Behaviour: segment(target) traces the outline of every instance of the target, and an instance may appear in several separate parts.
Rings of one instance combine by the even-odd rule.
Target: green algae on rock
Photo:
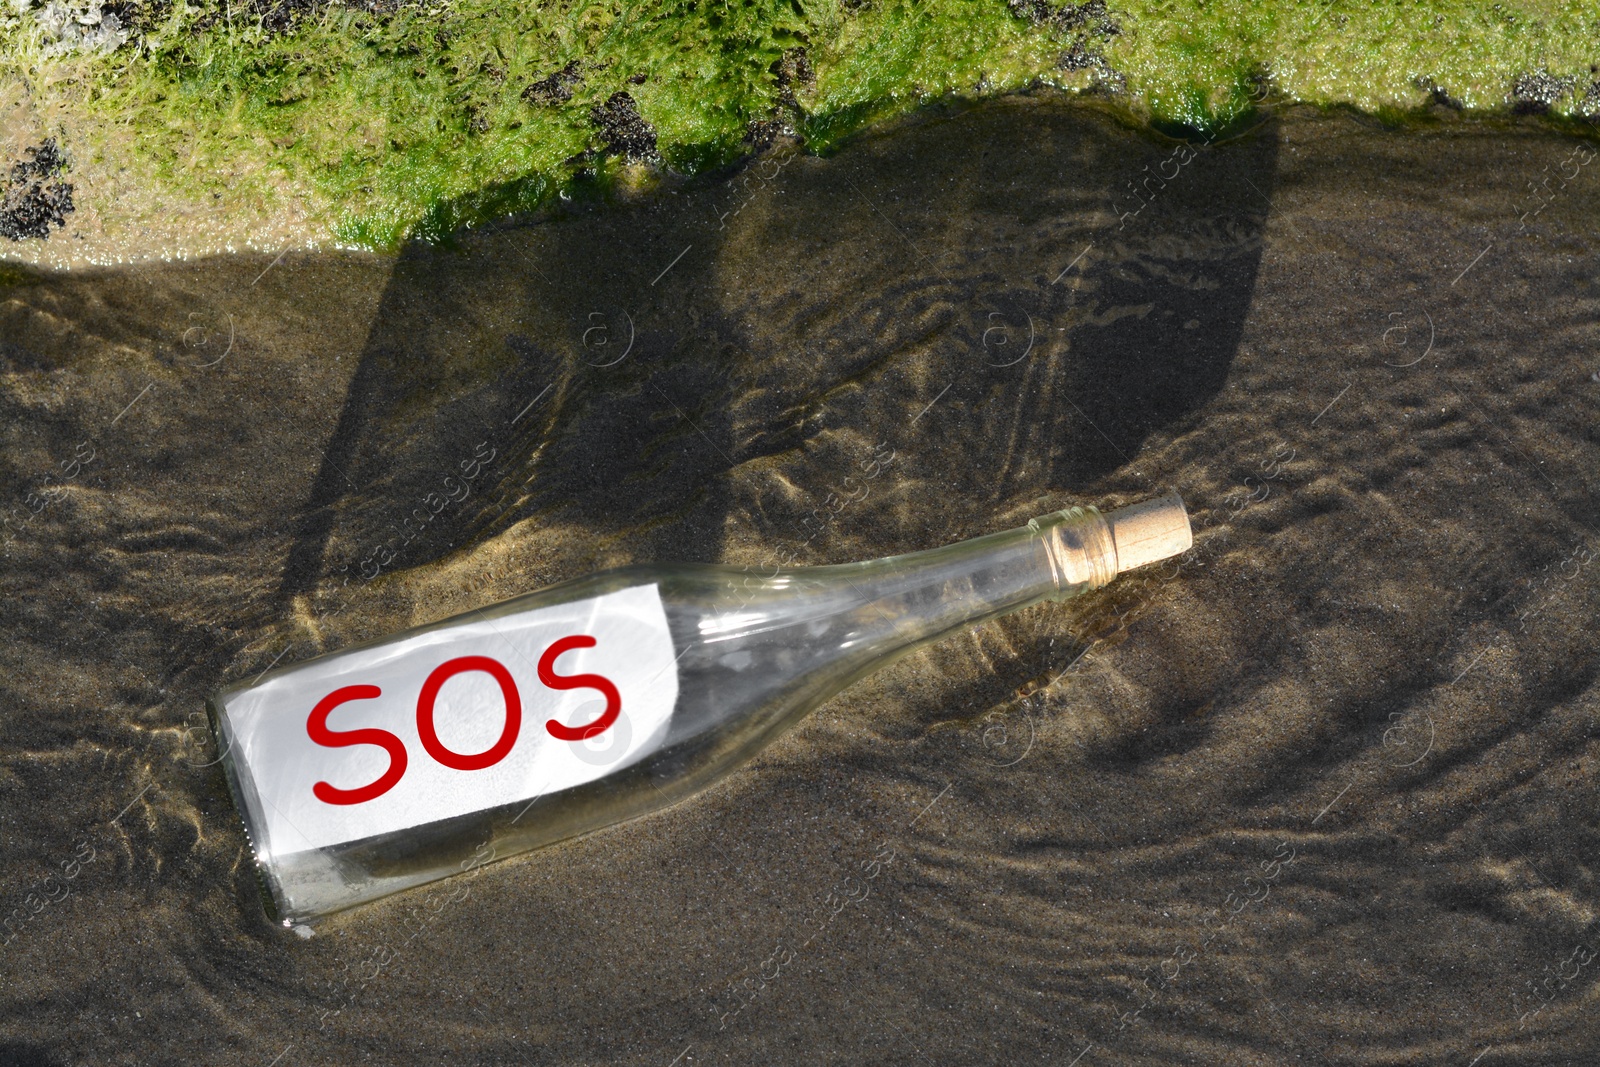
[[[529,6],[494,0],[199,0],[46,0],[5,0],[0,15],[0,144],[8,158],[54,134],[71,160],[80,210],[69,225],[71,247],[7,243],[0,255],[46,261],[324,244],[377,248],[535,207],[582,181],[605,185],[641,163],[689,176],[726,167],[785,136],[824,152],[860,127],[939,99],[983,97],[1039,86],[1117,93],[1136,117],[1210,131],[1234,121],[1267,91],[1290,100],[1394,114],[1438,103],[1478,110],[1540,111],[1567,118],[1600,113],[1600,19],[1589,5],[1562,0],[1486,4],[1437,0],[1402,6],[1377,0],[1218,0],[1183,10],[1166,0],[1053,4],[1047,0],[750,0],[716,5],[680,0],[627,4],[573,0]]]

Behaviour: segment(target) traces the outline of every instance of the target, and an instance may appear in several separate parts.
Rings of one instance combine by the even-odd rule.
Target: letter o
[[[521,705],[519,692],[509,671],[498,661],[484,656],[464,656],[444,662],[428,676],[419,694],[417,706],[417,727],[422,745],[431,757],[443,766],[465,771],[485,769],[501,761],[515,745],[521,726]],[[505,724],[499,739],[483,753],[462,755],[445,747],[437,735],[434,720],[435,701],[442,686],[452,676],[472,671],[481,671],[493,677],[501,689],[505,705]]]

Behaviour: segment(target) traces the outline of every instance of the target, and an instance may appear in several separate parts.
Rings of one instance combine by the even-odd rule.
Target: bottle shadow
[[[1223,386],[1240,340],[1253,295],[1276,166],[1277,124],[1266,124],[1211,146],[1129,131],[1095,108],[1009,98],[860,144],[824,164],[812,165],[749,223],[744,244],[780,250],[781,268],[744,255],[731,310],[758,350],[801,354],[753,367],[753,386],[741,392],[734,424],[772,433],[778,415],[801,409],[805,425],[849,428],[862,442],[891,441],[908,459],[902,473],[919,491],[903,494],[894,525],[909,531],[937,532],[915,514],[936,500],[945,519],[992,523],[995,508],[1019,499],[1088,497],[1133,462],[1149,439],[1200,408]],[[783,509],[770,497],[750,510]]]
[[[1210,147],[1128,130],[1095,108],[1015,98],[907,125],[856,144],[834,158],[766,157],[732,178],[461,235],[456,248],[410,245],[396,264],[288,553],[279,590],[282,600],[432,562],[520,527],[513,548],[538,540],[538,585],[631,560],[712,561],[728,557],[728,530],[803,562],[921,547],[987,529],[998,503],[1099,491],[1157,435],[1202,406],[1224,384],[1250,306],[1270,199],[1278,137],[1270,124]],[[846,483],[865,489],[860,506],[841,518],[832,503]]]
[[[529,519],[575,531],[556,574],[621,558],[717,558],[728,456],[727,393],[734,383],[717,366],[720,322],[687,296],[703,289],[716,246],[714,231],[667,203],[609,211],[578,210],[532,227],[465,235],[456,248],[408,245],[396,264],[293,539],[279,588],[280,600],[306,595],[333,579],[349,584],[428,564]]]

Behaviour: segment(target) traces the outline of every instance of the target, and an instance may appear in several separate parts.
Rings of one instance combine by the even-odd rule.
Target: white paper
[[[348,842],[572,788],[626,767],[654,750],[664,739],[678,691],[675,654],[657,587],[651,584],[579,601],[498,617],[480,617],[376,646],[316,659],[223,698],[231,750],[258,833],[257,850],[263,860]],[[349,794],[381,782],[397,762],[387,748],[366,742],[332,747],[314,742],[309,723],[318,704],[340,689],[376,685],[381,696],[343,701],[325,712],[324,724],[338,739],[358,728],[386,730],[404,750],[404,772],[382,795],[357,802],[330,803],[317,797],[317,782]],[[483,769],[456,769],[431,756],[419,731],[419,698],[431,673],[464,658],[469,666],[437,683],[432,723],[447,760],[486,760],[500,745],[505,755]],[[603,689],[570,680],[575,675],[598,675],[614,684],[621,706],[609,728],[586,740],[561,740],[546,722],[578,730],[600,721],[608,703]],[[494,672],[469,665],[487,660],[503,668],[521,705],[520,724],[507,750],[507,701]],[[564,690],[544,684],[538,664],[561,641],[545,666]],[[571,647],[573,637],[593,638],[594,647]]]

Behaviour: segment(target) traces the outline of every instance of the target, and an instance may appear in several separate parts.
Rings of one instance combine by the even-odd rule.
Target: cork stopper
[[[1170,492],[1164,496],[1107,512],[1103,515],[1110,528],[1115,545],[1118,571],[1122,572],[1183,553],[1194,543],[1186,508],[1177,492]]]

